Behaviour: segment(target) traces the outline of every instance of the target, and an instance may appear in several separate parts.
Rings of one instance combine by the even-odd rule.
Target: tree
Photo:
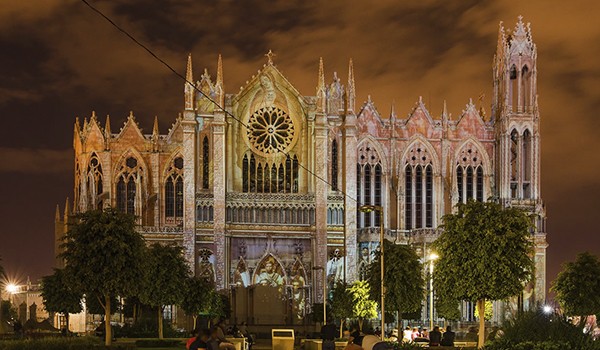
[[[407,313],[414,312],[420,309],[423,298],[425,282],[423,276],[423,267],[416,252],[411,246],[398,244],[394,244],[384,239],[384,256],[385,270],[384,281],[386,309],[398,311],[400,319],[403,313]],[[381,299],[381,279],[380,256],[378,253],[376,257],[369,267],[369,277],[370,293],[371,299],[379,303]]]
[[[73,289],[67,278],[63,269],[55,269],[53,274],[42,278],[41,289],[41,297],[42,297],[45,309],[49,312],[61,313],[65,315],[66,321],[66,329],[69,330],[69,314],[75,314],[82,311],[82,299],[83,295],[76,290]]]
[[[100,315],[104,318],[105,317],[104,300],[101,294],[95,292],[89,294],[85,296],[85,304],[87,313],[94,315]],[[110,296],[110,305],[111,315],[119,311],[120,305],[118,298],[115,296]]]
[[[600,314],[600,295],[596,292],[600,290],[600,260],[589,252],[585,252],[578,255],[575,261],[566,263],[556,279],[552,284],[551,291],[556,292],[556,299],[566,314],[572,316],[581,316],[582,324],[585,324],[585,320],[587,316]]]
[[[459,204],[456,213],[443,216],[443,232],[434,245],[439,255],[434,276],[435,289],[439,296],[456,300],[466,300],[477,301],[479,308],[479,346],[483,346],[485,331],[484,305],[486,300],[500,300],[515,296],[522,292],[524,284],[532,279],[534,268],[532,242],[529,232],[531,221],[524,211],[516,208],[505,208],[496,203],[470,201],[466,204]]]
[[[143,239],[136,229],[136,222],[134,216],[110,208],[103,211],[99,210],[89,211],[75,215],[64,238],[62,246],[65,252],[60,255],[65,261],[65,271],[74,290],[86,295],[98,295],[105,313],[105,342],[107,346],[111,346],[112,338],[110,321],[111,309],[111,299],[115,296],[127,296],[136,295],[140,289],[144,271],[143,263],[146,247]]]
[[[377,317],[377,303],[370,299],[370,287],[368,281],[355,281],[348,289],[352,297],[352,301],[353,305],[352,310],[352,317],[358,319],[360,331],[362,331],[362,324],[365,319],[371,319]]]
[[[193,318],[195,330],[197,327],[197,319],[199,314],[206,313],[210,309],[212,300],[211,293],[214,293],[214,286],[205,279],[192,277],[186,279],[184,290],[185,291],[183,299],[181,303],[181,307],[187,315],[191,315]]]
[[[353,312],[352,312],[354,304],[353,295],[350,293],[348,284],[340,282],[337,282],[332,290],[331,307],[331,315],[336,319],[340,319],[340,339],[343,335],[344,322],[349,318],[353,318]]]
[[[439,316],[445,319],[450,321],[454,321],[459,320],[461,316],[459,308],[459,301],[451,298],[440,298],[438,294],[438,298],[436,300],[435,308]]]
[[[486,321],[490,321],[492,319],[493,315],[493,302],[489,300],[486,300],[485,303],[484,318]],[[479,305],[475,305],[475,315],[477,315],[477,319],[481,318],[481,314],[479,310]]]
[[[183,301],[185,288],[187,277],[190,273],[189,268],[183,256],[183,252],[181,246],[171,245],[163,245],[156,243],[149,248],[146,264],[144,289],[140,295],[142,301],[147,304],[157,308],[158,324],[158,335],[159,339],[163,339],[163,316],[164,306],[179,304]]]

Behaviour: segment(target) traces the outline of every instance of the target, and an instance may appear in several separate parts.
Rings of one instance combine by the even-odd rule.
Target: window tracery
[[[381,159],[375,147],[370,142],[365,142],[359,147],[358,152],[357,177],[357,198],[358,206],[367,205],[382,206],[383,202],[383,171],[381,163]],[[381,226],[380,212],[375,212],[363,213],[358,210],[357,223],[358,228]]]
[[[183,217],[183,201],[184,197],[183,184],[183,158],[179,156],[173,160],[173,162],[167,171],[168,174],[165,183],[165,216],[168,221]]]
[[[484,201],[484,192],[483,157],[472,143],[469,143],[464,146],[458,156],[456,164],[456,180],[458,195],[458,203],[466,203],[470,198],[479,201]]]
[[[404,200],[405,204],[404,215],[405,227],[407,230],[433,227],[434,206],[433,205],[433,172],[432,157],[425,146],[418,142],[410,148],[406,155],[404,168],[405,186],[405,191]]]
[[[287,155],[283,161],[279,162],[274,161],[270,163],[266,160],[258,158],[252,153],[248,152],[242,159],[242,191],[253,193],[298,193],[298,157],[295,155]]]
[[[100,197],[103,192],[103,178],[102,167],[100,162],[96,154],[92,152],[87,170],[87,174],[86,178],[87,182],[88,198],[88,206],[92,209],[97,209],[103,207],[103,203]]]
[[[249,128],[247,128],[247,137],[250,144],[254,151],[261,155],[268,156],[273,155],[279,152],[286,152],[292,146],[295,128],[292,118],[284,111],[276,107],[263,107],[252,114],[248,122]]]
[[[209,181],[210,159],[210,154],[209,141],[207,136],[204,136],[202,144],[202,156],[203,154],[202,163],[202,188],[204,189],[208,189],[209,187]]]
[[[136,215],[139,204],[138,196],[140,193],[143,171],[136,158],[130,155],[121,166],[117,180],[116,188],[117,187],[116,195],[117,205],[117,209],[123,212]]]

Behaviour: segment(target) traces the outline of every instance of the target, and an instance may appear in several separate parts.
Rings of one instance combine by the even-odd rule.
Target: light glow
[[[439,257],[436,253],[432,252],[429,256],[429,260],[437,260]]]
[[[10,283],[6,285],[6,291],[11,294],[14,294],[18,292],[19,288],[16,284]]]
[[[549,314],[553,312],[553,307],[549,305],[545,305],[542,307],[542,311],[546,314]]]

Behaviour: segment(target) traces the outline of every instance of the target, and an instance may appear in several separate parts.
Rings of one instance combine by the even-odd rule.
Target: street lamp
[[[429,256],[428,258],[430,265],[429,263],[430,283],[430,303],[429,312],[430,326],[430,330],[434,329],[433,328],[434,308],[434,298],[433,281],[433,277],[434,261],[440,257],[437,254],[432,252]]]
[[[360,212],[366,213],[373,212],[378,212],[380,215],[380,270],[381,274],[380,279],[381,284],[380,288],[381,292],[381,300],[380,304],[381,308],[381,340],[384,341],[385,331],[385,321],[384,290],[384,211],[382,206],[370,205],[363,205],[358,208]]]
[[[323,325],[326,325],[326,296],[327,292],[326,287],[327,286],[326,279],[326,269],[322,266],[316,266],[311,269],[316,270],[322,270],[323,272]]]

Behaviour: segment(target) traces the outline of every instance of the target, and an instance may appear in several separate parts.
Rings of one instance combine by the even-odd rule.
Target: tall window
[[[293,156],[288,155],[284,161],[280,163],[275,163],[263,162],[255,158],[254,154],[246,154],[242,161],[242,191],[254,193],[298,193],[298,160],[297,156]]]
[[[338,150],[337,141],[333,139],[331,149],[331,188],[334,192],[338,190]]]
[[[468,143],[462,149],[457,160],[456,167],[456,180],[459,203],[465,203],[470,199],[480,201],[484,201],[484,178],[482,156],[475,145]]]
[[[203,157],[202,170],[202,188],[204,189],[208,189],[209,187],[209,178],[210,160],[210,156],[209,141],[207,136],[206,135],[203,139],[202,146]]]
[[[522,77],[521,78],[521,82],[522,88],[521,86],[522,102],[523,110],[526,111],[530,108],[531,100],[531,74],[532,74],[527,66],[523,66],[521,73]]]
[[[383,171],[379,155],[374,147],[366,141],[358,150],[357,179],[357,201],[359,206],[364,205],[369,205],[382,206],[383,202]],[[376,227],[381,225],[381,220],[379,213],[373,212],[366,213],[358,212],[357,225],[359,228],[370,227]]]
[[[531,188],[532,158],[531,135],[528,129],[524,131],[522,138],[522,172],[522,178],[523,198],[531,198]]]
[[[172,218],[183,218],[183,201],[184,197],[183,188],[183,157],[178,157],[174,159],[173,163],[168,170],[168,175],[165,182],[165,216],[167,219]]]
[[[103,207],[103,203],[100,196],[102,195],[103,191],[103,180],[102,167],[96,154],[92,153],[89,163],[87,171],[87,182],[88,200],[88,204],[89,208],[95,209]]]
[[[137,159],[133,157],[129,157],[121,167],[121,171],[118,177],[117,186],[117,209],[127,213],[137,215],[137,206],[136,199],[138,192],[138,188],[140,185],[142,178],[142,171],[138,163]]]
[[[516,130],[512,130],[510,137],[510,182],[511,198],[517,198],[518,194],[519,162],[519,136]]]
[[[510,82],[509,101],[510,101],[513,113],[517,111],[518,103],[518,82],[517,71],[516,66],[513,65],[510,70],[510,76],[509,74]]]
[[[404,198],[405,210],[404,214],[405,226],[407,230],[433,227],[434,206],[433,189],[433,167],[431,163],[431,156],[425,147],[422,144],[418,143],[407,152],[407,157],[405,160],[404,173],[405,193]]]

